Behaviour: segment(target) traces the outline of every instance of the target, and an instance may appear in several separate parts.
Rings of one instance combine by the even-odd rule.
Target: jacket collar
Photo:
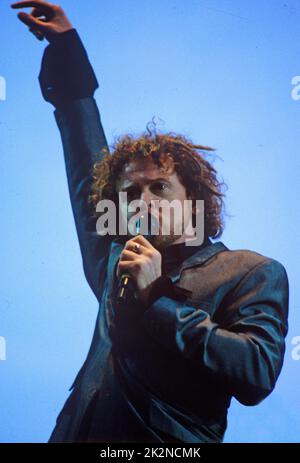
[[[209,259],[215,255],[220,252],[230,250],[220,241],[211,244],[202,248],[198,251],[182,262],[178,267],[173,270],[169,271],[167,274],[171,279],[173,283],[177,282],[180,279],[182,271],[189,268],[201,265]]]

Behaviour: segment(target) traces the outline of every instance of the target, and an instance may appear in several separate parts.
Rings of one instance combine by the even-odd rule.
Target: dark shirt
[[[155,281],[151,290],[148,302],[145,308],[152,304],[157,298],[163,295],[182,301],[186,299],[190,292],[182,288],[179,288],[173,285],[171,278],[167,276],[167,273],[180,265],[185,260],[193,254],[206,246],[211,244],[211,240],[207,239],[200,245],[194,246],[188,246],[184,243],[174,244],[167,247],[161,250],[162,258],[162,276]]]
[[[205,246],[211,244],[210,239],[206,239],[201,245],[193,246],[188,246],[184,243],[174,244],[163,249],[161,253],[162,255],[162,273],[166,273],[175,267],[177,267],[181,262],[189,257],[193,254],[201,249]]]

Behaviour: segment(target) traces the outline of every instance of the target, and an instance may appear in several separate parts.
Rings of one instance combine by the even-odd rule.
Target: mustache
[[[157,237],[159,233],[159,220],[155,217],[149,212],[140,214],[136,221],[134,225],[134,234],[128,233],[124,235],[120,235],[115,238],[115,241],[122,243],[125,243],[128,239],[132,238],[132,236],[140,234],[146,237],[149,242],[154,242]],[[136,214],[133,214],[128,218],[128,222],[129,220]]]
[[[150,238],[154,235],[156,235],[159,230],[159,221],[154,215],[149,212],[148,213],[144,213],[140,215],[140,216],[137,220],[135,225],[136,233],[139,234],[143,231],[142,229],[143,224],[146,225],[146,229],[147,231],[144,235],[149,237]]]

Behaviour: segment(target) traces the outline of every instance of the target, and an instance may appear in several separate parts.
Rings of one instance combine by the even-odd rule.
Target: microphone
[[[132,277],[128,272],[124,272],[120,277],[119,282],[118,291],[116,300],[118,305],[128,302],[130,297],[133,293],[135,289],[135,284]],[[152,237],[156,234],[152,232],[158,229],[158,224],[150,213],[146,215],[141,215],[137,221],[135,226],[137,234],[140,234],[141,224],[141,218],[143,219],[147,218],[147,230],[145,235],[150,242]],[[150,227],[148,226],[150,222]]]

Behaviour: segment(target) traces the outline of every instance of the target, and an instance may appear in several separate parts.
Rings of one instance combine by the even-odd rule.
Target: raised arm
[[[70,197],[82,258],[85,275],[91,288],[99,300],[101,295],[110,243],[110,236],[102,237],[96,233],[96,220],[88,200],[91,183],[91,171],[93,164],[101,159],[108,151],[108,146],[101,122],[100,115],[93,95],[98,85],[97,79],[91,66],[86,52],[78,34],[66,17],[64,12],[60,7],[39,0],[35,1],[18,2],[12,5],[13,8],[33,7],[31,14],[19,13],[19,19],[27,25],[37,38],[41,39],[45,37],[51,43],[45,48],[39,78],[40,86],[44,99],[55,106],[54,116],[61,135]]]

